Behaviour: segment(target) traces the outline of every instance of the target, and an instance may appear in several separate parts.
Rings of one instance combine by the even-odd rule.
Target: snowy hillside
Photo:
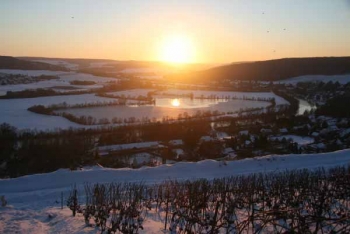
[[[349,165],[350,161],[350,150],[343,150],[335,152],[323,154],[270,156],[229,162],[226,163],[209,160],[202,161],[197,163],[179,163],[172,165],[165,165],[154,168],[145,167],[137,170],[129,169],[111,169],[99,167],[85,168],[78,171],[71,171],[66,169],[62,169],[51,173],[26,176],[13,179],[4,179],[0,180],[0,195],[4,195],[8,202],[8,206],[4,208],[0,208],[0,220],[4,222],[0,225],[0,233],[92,233],[96,233],[97,229],[90,227],[86,227],[82,216],[73,218],[68,208],[60,209],[60,196],[63,191],[65,199],[73,184],[77,185],[78,189],[82,190],[82,186],[86,183],[127,182],[143,182],[150,184],[161,182],[167,179],[176,179],[180,180],[202,178],[212,179],[226,176],[243,175],[262,172],[275,172],[289,170],[306,168],[313,169],[320,167],[332,167],[336,166]],[[141,233],[161,233],[161,223],[157,217],[151,215],[144,223],[144,231]]]
[[[292,84],[296,85],[299,82],[322,82],[326,83],[330,81],[334,82],[338,82],[341,84],[345,84],[349,82],[350,82],[350,74],[345,74],[347,75],[335,75],[331,76],[323,75],[310,75],[295,77],[284,80],[278,81],[273,82],[275,83],[288,84]]]

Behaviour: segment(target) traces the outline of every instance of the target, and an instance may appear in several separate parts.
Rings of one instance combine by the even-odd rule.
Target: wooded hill
[[[236,80],[251,80],[272,81],[281,80],[304,75],[337,75],[350,73],[350,57],[320,57],[316,58],[287,58],[274,60],[251,62],[236,63],[217,67],[197,72],[186,73],[170,75],[168,79],[175,81],[197,82],[220,81],[225,79]]]
[[[67,71],[67,69],[63,67],[46,63],[37,62],[24,60],[8,56],[0,56],[0,69],[10,69],[29,70],[44,70],[63,71]]]

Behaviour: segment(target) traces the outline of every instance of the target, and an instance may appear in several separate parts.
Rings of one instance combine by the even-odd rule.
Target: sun
[[[183,35],[170,35],[172,36],[165,37],[162,42],[161,44],[160,53],[160,60],[171,63],[189,63],[193,62],[194,58],[194,47],[191,38],[187,36]]]
[[[180,106],[180,102],[179,99],[174,99],[171,101],[171,105],[175,107],[179,107]]]

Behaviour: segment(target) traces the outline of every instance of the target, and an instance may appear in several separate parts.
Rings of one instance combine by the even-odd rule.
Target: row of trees
[[[2,124],[0,127],[0,165],[2,165],[0,169],[0,177],[15,177],[29,174],[49,172],[62,168],[70,168],[74,169],[82,165],[92,164],[94,162],[96,154],[94,150],[95,145],[95,137],[91,135],[55,135],[48,138],[38,138],[28,135],[24,138],[19,139],[19,137],[15,128],[7,124]]]
[[[56,91],[53,89],[45,89],[41,88],[33,90],[13,91],[7,91],[5,96],[0,96],[0,99],[8,99],[27,98],[31,98],[47,96],[58,96],[67,95],[67,93],[64,93]],[[71,91],[70,90],[69,95],[77,95],[89,93],[91,91],[78,90],[76,91]]]
[[[68,200],[68,206],[75,212],[83,213],[86,224],[99,226],[103,232],[114,233],[118,231],[122,233],[136,233],[143,228],[143,221],[147,218],[149,213],[158,213],[165,230],[169,230],[172,233],[334,233],[348,233],[350,229],[350,166],[334,168],[328,170],[320,169],[315,171],[303,170],[223,178],[210,181],[204,179],[191,181],[179,181],[171,180],[158,184],[147,186],[143,184],[121,183],[86,185],[83,193],[85,198],[85,205],[79,204],[79,198],[75,187]]]

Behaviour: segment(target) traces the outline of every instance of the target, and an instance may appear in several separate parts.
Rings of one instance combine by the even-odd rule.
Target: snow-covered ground
[[[48,130],[52,130],[56,128],[83,127],[83,126],[72,122],[62,117],[56,116],[50,116],[38,114],[26,110],[30,107],[34,105],[42,105],[47,106],[53,104],[59,104],[65,102],[70,105],[79,104],[98,102],[109,102],[114,99],[95,96],[94,94],[83,94],[81,95],[69,95],[59,96],[41,97],[35,98],[13,99],[0,99],[0,108],[1,112],[0,119],[0,123],[6,122],[20,129],[27,129]]]
[[[26,70],[8,69],[0,69],[0,73],[11,74],[18,74],[32,76],[48,75],[53,76],[57,76],[71,74],[71,72],[59,71],[41,70]]]
[[[49,75],[54,76],[58,76],[60,79],[51,80],[47,80],[34,83],[27,84],[23,84],[9,85],[0,86],[0,95],[5,95],[7,91],[22,91],[28,89],[51,88],[59,86],[63,86],[72,87],[81,90],[86,90],[99,88],[103,87],[103,84],[110,82],[114,82],[119,79],[104,77],[100,77],[88,74],[83,73],[67,72],[57,71],[35,70],[18,70],[0,69],[0,73],[9,74],[18,74],[32,76]],[[70,82],[75,80],[80,81],[93,81],[97,83],[94,85],[71,85]]]
[[[112,145],[102,146],[98,147],[98,150],[102,152],[109,151],[115,151],[133,149],[140,149],[145,148],[158,147],[160,143],[161,142],[155,141],[151,141],[153,142],[146,142],[134,143],[124,144]]]
[[[85,182],[94,183],[121,182],[143,182],[147,184],[151,184],[163,181],[167,179],[176,179],[180,180],[204,178],[210,179],[228,176],[244,175],[254,173],[274,172],[304,168],[313,169],[321,167],[327,168],[337,166],[349,165],[350,161],[350,149],[330,153],[303,155],[275,155],[227,162],[225,165],[220,162],[211,160],[207,160],[195,163],[179,163],[171,165],[163,165],[155,168],[145,167],[138,169],[111,169],[99,167],[86,168],[78,171],[71,171],[67,169],[63,169],[50,173],[32,175],[11,179],[4,179],[0,180],[0,195],[4,195],[8,202],[8,206],[4,208],[0,208],[0,233],[95,233],[99,230],[91,227],[86,227],[82,216],[72,218],[69,208],[60,209],[60,202],[61,192],[67,198],[69,191],[75,183],[80,190]],[[140,233],[162,233],[161,228],[161,222],[152,216],[144,221],[144,230]]]
[[[346,84],[346,83],[350,82],[350,74],[345,74],[347,75],[334,75],[330,76],[324,75],[310,75],[295,77],[284,80],[273,82],[275,83],[279,83],[286,84],[284,83],[292,84],[296,84],[299,82],[324,82],[326,83],[330,81],[334,82],[338,82],[342,84]]]
[[[63,111],[78,116],[91,116],[97,119],[106,118],[111,119],[115,117],[122,119],[132,118],[141,119],[145,117],[160,120],[164,117],[175,119],[186,112],[189,115],[194,115],[199,111],[217,111],[221,113],[234,112],[241,109],[252,108],[263,108],[269,106],[269,102],[246,100],[200,99],[191,99],[187,97],[181,97],[175,99],[158,95],[154,97],[156,101],[154,106],[110,106],[89,108],[69,109]],[[20,129],[26,129],[51,130],[56,128],[85,127],[81,125],[73,123],[61,117],[39,115],[28,111],[27,108],[34,105],[46,105],[57,104],[65,102],[70,105],[97,102],[108,102],[113,101],[113,99],[101,97],[97,97],[93,94],[87,94],[83,95],[71,95],[33,98],[15,99],[6,99],[0,100],[0,107],[2,111],[0,118],[0,123],[6,122]],[[63,87],[74,87],[74,90],[83,90],[101,87],[106,82],[113,82],[117,79],[111,78],[97,77],[89,74],[73,73],[66,73],[62,75],[58,75],[60,79],[37,82],[36,83],[0,86],[0,94],[6,94],[7,91],[18,91],[28,89],[56,87],[53,89],[63,92],[69,92],[70,90]],[[277,105],[289,103],[287,101],[271,92],[260,93],[258,92],[227,92],[213,91],[181,90],[171,89],[160,93],[175,94],[186,94],[193,93],[195,97],[216,95],[217,97],[258,98],[275,98]],[[116,95],[122,95],[131,97],[146,96],[153,89],[135,89],[109,93]],[[73,80],[95,81],[97,85],[81,86],[68,84]],[[45,74],[43,71],[37,71],[36,75]],[[13,74],[18,70],[10,70]]]
[[[108,92],[107,94],[111,95],[120,96],[124,95],[126,97],[135,97],[142,96],[146,97],[149,92],[154,91],[154,89],[129,89],[131,90],[127,90],[112,92]]]
[[[33,61],[45,63],[59,66],[64,67],[71,70],[78,70],[79,66],[79,65],[74,63],[68,62],[64,60],[54,59],[40,59],[36,60],[31,60]]]
[[[294,135],[283,135],[279,136],[276,136],[268,138],[273,141],[277,139],[280,141],[284,138],[288,141],[288,140],[292,139],[291,140],[299,145],[305,145],[310,144],[314,142],[314,138],[310,137],[306,137]]]
[[[106,117],[110,119],[114,117],[123,118],[121,119],[133,117],[140,119],[144,117],[148,117],[150,119],[155,118],[160,121],[163,117],[167,117],[177,119],[180,113],[182,116],[185,112],[190,115],[194,115],[198,110],[205,111],[213,111],[226,112],[224,113],[237,111],[241,109],[248,108],[255,108],[266,107],[271,104],[267,102],[263,102],[244,100],[232,100],[225,102],[218,102],[214,99],[215,105],[206,104],[204,107],[202,102],[200,106],[188,106],[183,108],[182,106],[171,106],[171,101],[167,104],[162,105],[156,101],[156,106],[139,106],[135,107],[125,106],[108,106],[104,107],[84,108],[77,108],[65,110],[63,111],[78,116],[92,116],[97,119],[106,118]],[[203,100],[204,104],[205,103],[211,100]]]

